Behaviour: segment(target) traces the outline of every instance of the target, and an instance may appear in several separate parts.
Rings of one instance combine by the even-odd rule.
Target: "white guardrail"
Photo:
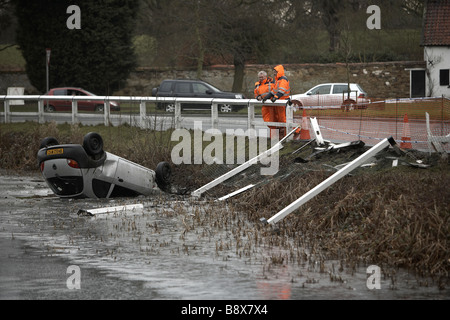
[[[5,123],[11,123],[11,115],[18,116],[36,116],[38,123],[45,123],[46,115],[55,115],[55,113],[44,112],[44,105],[47,101],[58,100],[71,101],[72,107],[72,123],[80,123],[80,115],[78,112],[78,101],[103,101],[105,107],[103,115],[96,113],[89,114],[92,116],[103,116],[105,126],[110,125],[112,116],[110,106],[111,101],[122,102],[139,103],[140,107],[139,119],[138,122],[140,127],[145,128],[145,122],[147,118],[146,103],[175,103],[174,122],[175,129],[180,129],[182,120],[181,107],[181,103],[194,103],[211,105],[211,124],[212,128],[218,128],[219,118],[218,106],[222,104],[241,105],[248,108],[248,116],[247,123],[248,129],[255,129],[255,125],[286,127],[287,131],[298,126],[298,123],[293,123],[293,115],[295,108],[292,106],[286,106],[286,123],[255,121],[255,106],[263,106],[262,102],[255,99],[220,99],[200,98],[138,97],[116,96],[59,96],[37,95],[0,95],[0,101],[4,101],[4,110],[3,114]],[[38,105],[38,112],[11,112],[10,102],[15,100],[24,101],[37,101]],[[273,102],[265,102],[264,105],[283,106],[287,105],[287,100],[280,100]],[[220,119],[221,123],[228,122],[235,123],[237,119]]]

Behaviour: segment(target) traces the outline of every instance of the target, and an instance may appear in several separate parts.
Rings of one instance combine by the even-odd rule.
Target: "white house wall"
[[[427,63],[426,90],[427,96],[439,97],[441,96],[450,97],[450,86],[440,86],[440,70],[445,69],[450,69],[450,46],[442,46],[440,47],[425,47],[425,60]]]

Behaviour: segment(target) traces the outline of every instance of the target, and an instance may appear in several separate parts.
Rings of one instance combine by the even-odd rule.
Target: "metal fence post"
[[[5,100],[4,103],[4,111],[5,119],[5,123],[9,123],[10,121],[10,107],[9,100]]]
[[[175,100],[175,120],[174,118],[175,124],[175,129],[181,129],[181,103]]]
[[[290,105],[287,105],[286,108],[286,132],[290,132],[288,131],[292,130],[290,129],[295,127],[294,123],[294,107]],[[291,136],[289,140],[291,140],[294,138],[292,137]]]
[[[146,103],[145,101],[141,101],[140,106],[140,127],[141,129],[145,129],[147,128],[145,120],[146,120]]]
[[[73,99],[72,102],[72,124],[74,124],[78,123],[78,101]]]
[[[254,125],[255,115],[255,106],[253,103],[249,103],[248,108],[248,129],[250,132],[250,129],[255,129],[255,123]]]
[[[218,114],[218,104],[213,102],[211,106],[211,121],[212,129],[218,129],[218,121],[219,123]]]
[[[104,124],[105,126],[109,126],[110,122],[110,104],[109,100],[105,100],[104,103]]]
[[[43,124],[45,122],[44,115],[44,100],[40,100],[42,99],[38,100],[38,122],[39,124]]]

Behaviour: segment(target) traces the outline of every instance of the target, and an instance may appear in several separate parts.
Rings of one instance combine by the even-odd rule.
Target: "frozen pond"
[[[174,199],[158,193],[153,197],[110,200],[62,200],[52,195],[40,175],[25,176],[2,174],[0,178],[1,197],[0,202],[0,259],[2,267],[0,273],[0,299],[165,299],[199,300],[350,299],[450,299],[450,289],[440,290],[430,280],[418,279],[413,275],[401,270],[381,275],[380,289],[369,290],[367,283],[369,265],[348,266],[338,261],[326,261],[289,239],[270,232],[264,226],[250,223],[245,215],[231,210],[223,203],[195,202],[189,199]],[[78,210],[142,203],[143,208],[93,217],[78,216]],[[71,281],[73,275],[80,275],[79,279]]]

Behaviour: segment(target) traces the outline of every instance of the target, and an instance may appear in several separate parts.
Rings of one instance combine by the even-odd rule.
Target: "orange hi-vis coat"
[[[256,99],[261,98],[261,100],[265,98],[270,94],[272,90],[275,85],[275,83],[272,78],[268,77],[265,80],[256,82],[255,87],[254,93]],[[278,122],[277,114],[274,106],[263,105],[262,110],[262,117],[265,122]],[[270,129],[277,129],[277,127],[269,126]]]
[[[269,77],[265,79],[266,80],[256,82],[255,84],[254,95],[255,93],[255,98],[261,97],[261,99],[263,99],[271,92],[274,85],[274,82],[272,78]]]
[[[281,65],[277,65],[274,69],[277,73],[275,79],[275,84],[271,92],[277,100],[287,100],[290,96],[290,84],[288,79],[285,75],[285,68]],[[276,122],[281,122],[286,123],[286,110],[285,106],[277,106],[271,108],[274,108],[275,116],[277,120]],[[283,137],[285,134],[285,130],[284,128],[280,130],[280,137]]]

